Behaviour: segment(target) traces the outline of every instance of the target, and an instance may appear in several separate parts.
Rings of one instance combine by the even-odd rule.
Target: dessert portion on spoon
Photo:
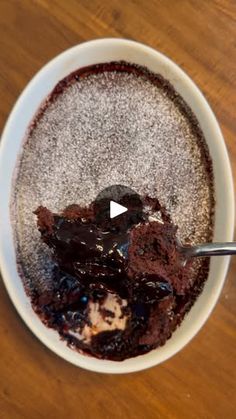
[[[164,344],[182,318],[193,297],[194,285],[191,280],[192,258],[198,256],[205,256],[236,253],[236,243],[222,244],[212,243],[199,246],[181,246],[176,236],[177,228],[171,221],[169,216],[156,199],[145,197],[139,200],[124,196],[119,204],[128,205],[129,210],[112,219],[106,216],[107,206],[106,198],[87,207],[83,208],[78,205],[69,206],[60,214],[55,214],[44,207],[39,207],[35,212],[38,218],[38,226],[42,239],[52,251],[52,257],[56,264],[54,271],[53,286],[51,290],[35,296],[33,303],[36,310],[44,322],[50,327],[57,329],[62,337],[66,339],[69,344],[82,351],[97,357],[119,360],[146,352],[155,347]]]

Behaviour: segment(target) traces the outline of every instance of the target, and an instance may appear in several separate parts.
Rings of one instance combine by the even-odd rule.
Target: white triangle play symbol
[[[113,201],[110,201],[110,217],[111,219],[127,211],[128,209],[125,207]]]

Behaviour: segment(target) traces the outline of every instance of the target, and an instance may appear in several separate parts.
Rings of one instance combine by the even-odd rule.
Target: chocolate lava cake
[[[211,159],[202,131],[193,113],[168,81],[142,67],[122,62],[95,65],[77,71],[58,83],[36,115],[27,133],[18,162],[12,195],[12,216],[19,272],[33,308],[47,326],[55,329],[71,348],[96,357],[118,361],[144,353],[165,343],[182,320],[200,293],[208,276],[209,261],[203,258],[183,265],[178,250],[178,243],[191,244],[211,241],[214,221],[214,191]],[[101,222],[98,216],[104,209],[96,206],[96,197],[103,189],[116,184],[129,186],[140,195],[141,211],[135,207],[118,217]]]

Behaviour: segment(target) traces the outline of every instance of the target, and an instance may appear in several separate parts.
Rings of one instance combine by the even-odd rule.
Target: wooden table
[[[60,359],[41,344],[30,332],[19,318],[0,281],[0,419],[76,418],[179,418],[230,419],[236,416],[236,258],[234,258],[219,302],[210,319],[195,339],[180,353],[162,365],[143,372],[124,376],[102,375],[77,368]],[[131,0],[77,0],[0,0],[0,49],[1,53],[0,68],[0,130],[4,124],[13,104],[21,91],[37,70],[54,56],[71,46],[86,40],[101,37],[122,37],[134,39],[146,43],[170,56],[189,74],[204,92],[217,116],[223,130],[236,180],[236,124],[235,120],[236,98],[236,0]]]

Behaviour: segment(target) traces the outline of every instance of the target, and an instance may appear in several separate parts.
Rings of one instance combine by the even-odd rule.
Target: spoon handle
[[[200,245],[198,245],[190,247],[184,247],[184,255],[188,258],[194,257],[209,256],[231,255],[236,254],[236,242],[226,242],[224,243],[208,243]]]

